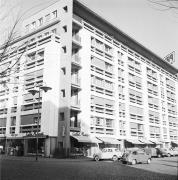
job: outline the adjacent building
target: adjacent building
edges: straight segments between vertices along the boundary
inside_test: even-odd
[[[77,146],[90,148],[93,147],[112,145],[117,146],[122,149],[133,146],[156,145],[167,147],[178,144],[178,109],[177,105],[178,97],[178,70],[151,51],[136,41],[81,3],[76,0],[61,0],[57,2],[30,17],[23,22],[21,36],[10,46],[11,50],[3,59],[0,63],[1,69],[6,68],[13,64],[12,72],[10,76],[2,78],[0,86],[0,143],[6,147],[6,151],[11,147],[20,147],[25,155],[35,152],[37,130],[38,132],[39,144],[38,151],[46,156],[53,154],[63,152],[67,155]],[[53,89],[45,93],[41,91],[39,95],[33,95],[28,92],[33,89],[45,85]]]

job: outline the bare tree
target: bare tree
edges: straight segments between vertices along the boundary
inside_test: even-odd
[[[148,1],[157,8],[160,8],[158,10],[164,11],[171,10],[175,11],[176,10],[177,12],[178,8],[178,0],[146,0]]]
[[[22,11],[22,10],[19,5],[23,2],[20,0],[16,0],[10,1],[4,0],[0,0],[0,23],[1,21],[0,33],[4,35],[2,37],[1,35],[0,44],[0,84],[2,84],[6,85],[7,83],[7,78],[11,77],[13,75],[18,71],[18,66],[16,69],[16,67],[20,61],[21,58],[26,51],[28,46],[28,40],[24,43],[18,44],[15,48],[14,45],[15,41],[19,38],[19,27],[24,18],[26,14],[30,13],[30,11],[37,7],[42,5],[42,3],[40,3],[28,9]],[[12,62],[4,63],[12,54],[15,54],[15,58]],[[9,5],[9,2],[13,2],[12,4],[10,3]]]

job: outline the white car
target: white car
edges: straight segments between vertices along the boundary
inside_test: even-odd
[[[172,149],[174,156],[178,156],[178,147],[176,147]]]
[[[166,156],[170,157],[171,156],[175,156],[174,151],[171,149],[165,148],[162,150],[168,154]]]
[[[122,154],[120,150],[116,148],[105,148],[103,149],[99,152],[95,154],[94,155],[93,157],[95,161],[98,161],[102,159],[113,159],[111,160],[116,161],[123,156],[122,155]]]

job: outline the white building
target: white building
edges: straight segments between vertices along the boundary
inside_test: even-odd
[[[11,45],[11,52],[6,56],[0,64],[2,69],[14,63],[12,76],[3,77],[0,86],[0,130],[1,144],[5,143],[7,149],[11,146],[21,146],[25,155],[29,153],[35,153],[36,133],[38,128],[40,133],[39,140],[39,152],[43,153],[47,156],[53,154],[57,151],[64,150],[67,156],[75,146],[79,145],[80,147],[91,144],[94,146],[95,142],[99,142],[100,147],[108,145],[119,145],[119,148],[135,146],[153,145],[170,146],[174,144],[178,144],[178,116],[177,112],[178,88],[178,70],[111,24],[79,2],[75,0],[60,0],[60,1],[37,13],[24,21],[22,28],[22,36]],[[45,84],[49,86],[53,89],[47,92],[41,92],[40,101],[40,107],[38,93],[34,97],[27,91]],[[38,107],[40,110],[40,124],[39,128],[37,127],[38,113]],[[18,63],[16,63],[16,58],[22,55]],[[3,81],[7,82],[5,87]]]

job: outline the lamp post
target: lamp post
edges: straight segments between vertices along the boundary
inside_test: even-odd
[[[36,141],[36,161],[38,161],[38,151],[39,137],[39,127],[40,113],[40,90],[43,90],[44,92],[48,92],[46,91],[53,89],[51,87],[45,86],[41,86],[40,88],[39,86],[37,90],[37,88],[27,91],[30,93],[34,96],[34,95],[38,93],[38,104],[37,108],[38,106],[37,110],[38,108],[38,113],[37,126]]]

